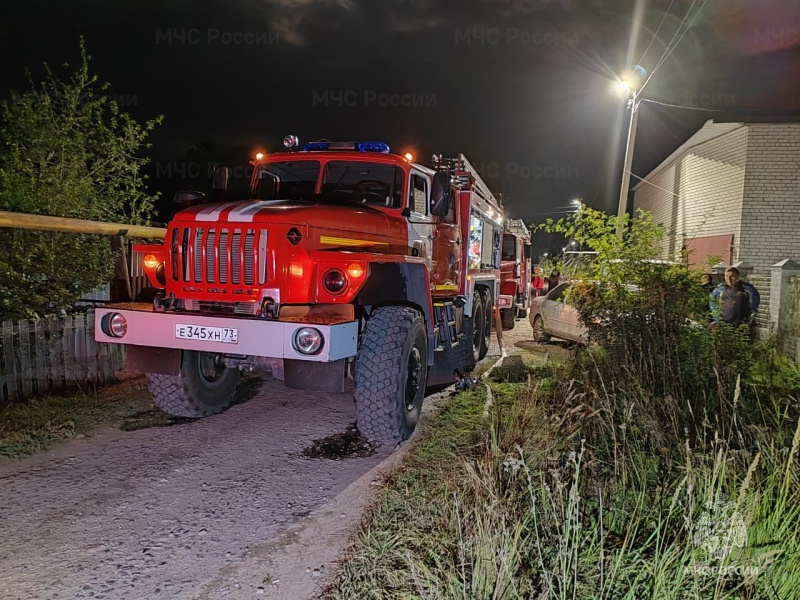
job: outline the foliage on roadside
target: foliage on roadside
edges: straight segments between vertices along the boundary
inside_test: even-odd
[[[54,395],[41,397],[21,403],[11,403],[0,405],[0,457],[17,458],[31,455],[49,448],[57,443],[91,431],[99,426],[152,408],[152,399],[143,380],[137,377],[115,385],[93,390],[80,391],[72,395]]]
[[[503,369],[493,374],[491,406],[480,388],[458,396],[419,442],[409,462],[391,479],[343,563],[340,577],[326,598],[535,599],[795,599],[800,592],[800,369],[777,353],[773,342],[754,345],[745,331],[707,327],[706,299],[693,275],[684,266],[650,262],[661,235],[646,215],[636,216],[624,242],[614,236],[615,220],[592,215],[569,232],[579,240],[578,226],[591,228],[604,262],[588,267],[571,299],[587,319],[599,317],[592,346],[576,348],[568,365]]]
[[[148,146],[146,139],[161,118],[139,124],[106,95],[107,86],[88,70],[90,59],[81,41],[81,63],[69,78],[61,78],[45,64],[45,80],[35,83],[31,77],[29,91],[14,94],[0,102],[0,210],[80,219],[138,224],[148,224],[156,197],[147,193],[142,168],[148,161],[139,154]],[[0,256],[0,318],[14,318],[48,314],[73,305],[78,297],[109,281],[113,274],[114,262],[108,238],[102,236],[9,229],[0,229],[0,244],[5,250]]]

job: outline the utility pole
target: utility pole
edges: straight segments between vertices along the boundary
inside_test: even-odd
[[[631,113],[630,116],[624,163],[622,177],[618,208],[618,221],[616,233],[618,238],[622,239],[624,232],[622,221],[627,212],[627,208],[632,164],[638,119],[638,94],[636,90],[631,90],[631,96],[629,103]]]
[[[630,116],[624,163],[618,208],[618,223],[616,231],[617,237],[621,240],[624,235],[624,229],[622,221],[627,212],[627,208],[633,156],[638,119],[638,112],[641,93],[649,80],[646,70],[640,65],[636,65],[628,76],[617,81],[616,87],[619,92],[629,95],[628,106],[631,112]]]

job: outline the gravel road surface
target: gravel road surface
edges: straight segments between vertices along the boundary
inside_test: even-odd
[[[200,598],[311,598],[334,569],[331,564],[345,546],[383,473],[395,465],[401,455],[390,445],[378,446],[371,455],[340,459],[310,458],[302,453],[316,440],[344,432],[355,422],[352,394],[319,394],[286,389],[280,382],[264,382],[255,397],[213,417],[180,424],[128,432],[107,428],[32,458],[0,464],[0,600],[56,599],[119,599],[176,600]],[[504,336],[510,354],[529,344],[530,328],[525,319]],[[447,400],[445,394],[426,400],[425,419],[433,406]],[[493,363],[500,353],[495,342],[485,362]]]

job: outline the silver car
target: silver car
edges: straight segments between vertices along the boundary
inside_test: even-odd
[[[574,308],[565,302],[564,293],[572,284],[567,281],[559,284],[542,296],[532,299],[529,319],[533,329],[533,338],[536,343],[546,343],[553,337],[573,342],[584,343],[588,341],[588,329],[581,324],[578,313]]]

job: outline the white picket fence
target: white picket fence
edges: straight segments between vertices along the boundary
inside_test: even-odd
[[[55,319],[32,321],[24,320],[3,322],[0,334],[0,402],[21,400],[32,396],[70,389],[86,383],[103,383],[115,380],[115,372],[124,365],[124,346],[115,344],[98,344],[94,338],[94,312],[87,313]]]

